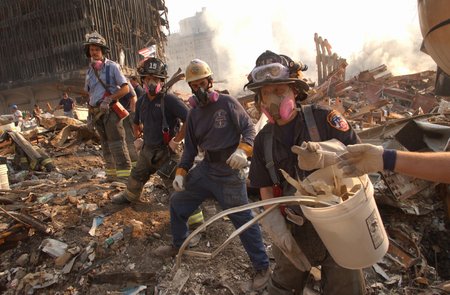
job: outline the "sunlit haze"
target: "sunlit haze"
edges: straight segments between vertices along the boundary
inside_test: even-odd
[[[435,65],[432,59],[419,51],[422,40],[418,19],[417,0],[380,0],[376,1],[358,0],[325,1],[283,0],[274,1],[262,0],[256,1],[192,0],[188,1],[174,0],[166,0],[171,33],[179,31],[178,22],[182,19],[193,16],[205,7],[210,17],[208,21],[211,28],[215,30],[214,50],[228,57],[225,62],[233,65],[227,76],[228,81],[236,80],[236,84],[242,86],[245,81],[245,77],[252,68],[258,55],[267,49],[288,55],[297,60],[301,60],[309,66],[306,76],[316,82],[317,76],[315,62],[316,52],[314,38],[316,32],[331,43],[332,51],[348,61],[347,76],[352,76],[363,70],[367,70],[385,63],[394,76],[433,69]],[[183,69],[187,65],[178,65]]]

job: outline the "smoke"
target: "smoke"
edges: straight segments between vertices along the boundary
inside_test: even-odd
[[[429,56],[418,51],[421,45],[421,39],[411,44],[403,43],[396,40],[388,40],[376,41],[372,40],[364,44],[363,49],[359,52],[353,54],[349,57],[350,62],[347,68],[347,76],[355,76],[361,71],[374,68],[382,64],[386,64],[388,66],[388,70],[394,75],[403,75],[430,69],[435,70],[437,65],[431,60]]]
[[[266,50],[285,54],[296,60],[300,60],[310,67],[305,76],[313,81],[317,81],[316,56],[314,36],[316,32],[332,45],[332,51],[348,61],[347,75],[352,76],[363,70],[371,69],[385,63],[389,71],[396,75],[435,69],[435,65],[431,58],[419,51],[422,38],[418,21],[416,1],[407,0],[396,0],[362,1],[356,0],[326,1],[284,0],[235,1],[211,0],[206,3],[207,21],[209,28],[215,32],[212,49],[218,54],[220,72],[213,69],[215,80],[226,81],[215,86],[222,89],[228,89],[234,96],[243,94],[242,89],[247,81],[246,77],[253,67],[257,57]],[[195,1],[185,1],[191,3]]]
[[[272,16],[269,10],[260,10],[257,14],[252,7],[256,3],[249,3],[246,1],[241,1],[239,8],[224,14],[220,6],[211,8],[211,16],[208,23],[215,32],[215,36],[213,44],[214,49],[218,54],[221,71],[219,80],[227,80],[225,84],[219,86],[229,89],[231,93],[241,92],[243,87],[247,81],[247,75],[251,70],[258,55],[267,49],[278,51],[274,46],[276,43],[272,35]],[[247,11],[247,13],[242,12]]]

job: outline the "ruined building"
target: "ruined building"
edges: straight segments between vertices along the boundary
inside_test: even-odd
[[[202,8],[202,11],[198,12],[194,16],[183,19],[179,22],[179,32],[173,32],[168,36],[167,49],[167,61],[169,74],[174,73],[180,67],[184,70],[191,60],[195,58],[200,58],[206,62],[211,68],[216,83],[225,78],[221,75],[224,69],[223,64],[220,64],[220,58],[214,47],[214,42],[215,32],[208,24],[208,12],[206,8]],[[184,83],[179,83],[174,85],[174,89],[181,90],[189,93],[191,89]]]
[[[138,61],[143,58],[137,54],[138,50],[151,45],[156,45],[158,56],[164,57],[166,38],[169,28],[165,0],[70,0],[66,1],[54,0],[1,0],[0,8],[0,113],[9,113],[9,105],[16,104],[22,110],[31,110],[34,104],[38,103],[43,107],[48,101],[54,106],[64,90],[73,98],[81,98],[85,72],[89,62],[83,51],[83,45],[85,34],[96,30],[105,37],[111,50],[109,58],[122,64],[125,73],[131,73]]]

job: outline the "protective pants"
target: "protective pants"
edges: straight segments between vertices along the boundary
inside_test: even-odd
[[[134,145],[135,136],[134,138],[132,123],[133,124],[134,113],[130,113],[127,117],[122,120],[124,129],[125,131],[125,138],[131,162],[131,166],[134,167],[136,166],[138,158],[138,154]]]
[[[125,140],[125,133],[122,122],[117,115],[111,109],[109,112],[102,115],[95,122],[95,127],[99,134],[105,163],[107,177],[116,177],[124,179],[128,178],[130,176],[131,166],[130,156],[129,155]],[[99,112],[99,108],[92,108],[90,111],[94,118],[96,116],[95,112]]]
[[[152,147],[144,145],[144,146],[140,153],[136,166],[132,169],[130,177],[128,178],[127,187],[125,191],[127,199],[132,202],[138,201],[142,192],[145,183],[149,180],[150,176],[159,170],[163,164],[171,159],[179,162],[179,156],[171,151],[168,146],[160,146]],[[190,217],[190,229],[195,228],[204,222],[202,209],[198,208]],[[162,177],[167,186],[172,184],[167,183],[167,180],[173,180],[173,175],[169,178]]]
[[[150,176],[156,172],[164,163],[168,161],[171,156],[168,146],[153,146],[144,145],[140,153],[135,167],[132,169],[130,177],[128,179],[127,188],[126,190],[127,196],[126,196],[129,201],[137,201],[139,198],[145,184],[149,180]]]
[[[203,201],[212,196],[224,210],[246,204],[248,204],[248,200],[246,190],[245,179],[240,178],[236,169],[234,174],[226,176],[216,176],[210,167],[208,162],[202,161],[197,166],[190,170],[186,178],[185,191],[177,192],[173,193],[170,200],[170,207],[171,227],[173,238],[173,243],[175,247],[180,247],[189,234],[187,221],[189,217],[200,205]],[[269,260],[265,250],[259,225],[254,224],[240,235],[241,241],[256,271],[261,270],[265,270],[269,265]],[[231,214],[229,217],[235,227],[238,228],[253,218],[250,209],[242,212]]]
[[[322,294],[327,295],[360,295],[365,294],[365,287],[364,278],[361,270],[350,270],[337,265],[326,249],[312,225],[310,221],[306,220],[303,226],[298,226],[288,222],[292,233],[297,243],[304,252],[313,266],[321,265],[321,282]],[[273,253],[276,263],[275,267],[268,285],[268,291],[270,295],[301,295],[309,277],[309,272],[303,272],[294,267],[287,257],[286,258],[279,248],[273,245]]]

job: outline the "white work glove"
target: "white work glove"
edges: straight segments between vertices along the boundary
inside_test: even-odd
[[[247,166],[248,166],[247,156],[244,150],[237,148],[233,154],[227,159],[226,163],[233,169],[241,169]]]
[[[172,138],[169,143],[170,144],[168,144],[171,150],[175,153],[179,153],[181,148],[181,140],[180,142],[176,142],[174,139],[175,138]]]
[[[180,175],[176,175],[173,181],[173,188],[178,192],[186,190],[184,186],[185,176]]]
[[[338,164],[338,168],[342,168],[344,177],[352,177],[361,176],[365,174],[374,172],[383,171],[384,164],[383,161],[383,154],[384,150],[383,147],[369,144],[357,144],[347,146],[347,152],[340,156],[341,161]]]
[[[287,227],[286,222],[279,209],[277,208],[266,215],[261,221],[262,226],[265,232],[269,235],[273,242],[283,253],[290,261],[296,268],[302,271],[308,271],[311,269],[311,265],[309,261],[305,255],[297,244],[291,233]]]
[[[109,111],[109,106],[112,101],[112,99],[108,96],[106,97],[104,97],[100,105],[100,109],[104,111]]]
[[[138,138],[134,141],[134,146],[137,153],[138,151],[138,154],[141,150],[144,144],[144,140],[142,138]]]
[[[336,139],[332,139],[327,141],[321,142],[305,142],[300,146],[294,145],[291,149],[292,152],[298,155],[298,165],[300,169],[308,171],[323,168],[337,163],[338,159],[338,155],[345,152],[345,145]]]

